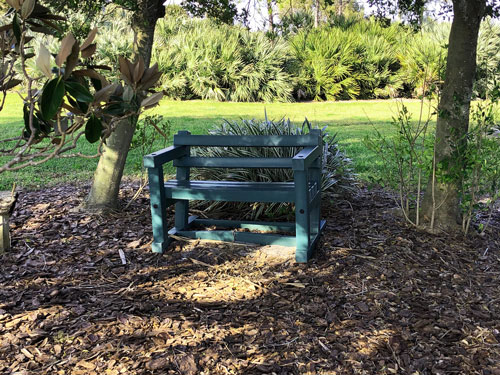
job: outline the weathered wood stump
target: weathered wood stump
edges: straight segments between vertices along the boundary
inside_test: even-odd
[[[17,198],[17,194],[10,191],[0,191],[0,254],[10,249],[11,243],[10,244],[9,225],[9,217],[12,212]]]

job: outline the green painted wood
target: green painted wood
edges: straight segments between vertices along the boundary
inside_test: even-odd
[[[192,216],[189,216],[186,228],[184,229],[188,229],[192,224],[198,217],[199,216],[194,215],[190,215]],[[168,235],[174,235],[178,233],[179,229],[175,227],[173,227],[168,231]]]
[[[295,190],[296,197],[295,204],[296,226],[296,259],[304,259],[308,260],[308,254],[310,246],[310,212],[309,205],[308,182],[308,171],[294,170]]]
[[[311,244],[308,249],[307,253],[301,252],[299,253],[298,254],[296,250],[296,254],[295,259],[297,263],[306,263],[313,255],[315,250],[322,231],[324,230],[326,224],[326,220],[321,220],[320,223],[320,229],[317,235],[315,235],[311,242]]]
[[[264,245],[273,245],[291,247],[296,247],[296,240],[295,236],[287,236],[276,234],[259,233],[245,232],[235,232],[235,241],[241,242],[254,243]]]
[[[174,160],[173,165],[177,167],[192,167],[215,168],[292,168],[292,160],[288,158],[246,158],[242,157],[228,158],[222,157],[218,158],[200,157],[184,157],[178,160]]]
[[[210,231],[196,230],[186,230],[182,231],[177,231],[175,235],[183,236],[188,238],[220,241],[229,242],[242,242],[265,245],[275,245],[291,247],[295,247],[295,237],[291,236],[284,236],[276,234],[270,234],[246,232],[225,231],[219,230]]]
[[[322,148],[318,146],[313,147],[306,147],[294,156],[292,160],[293,170],[303,170],[307,169],[310,165],[322,155]]]
[[[153,245],[152,243],[153,252],[157,252],[162,253],[168,246],[170,242],[167,235],[168,230],[166,216],[166,209],[168,205],[174,203],[170,200],[167,200],[165,196],[165,191],[163,185],[163,170],[161,166],[157,168],[148,168],[148,173],[150,189],[150,200],[152,220],[153,236]]]
[[[171,240],[167,235],[179,235],[194,238],[281,245],[296,247],[296,262],[307,262],[312,255],[322,230],[325,226],[325,220],[320,220],[321,208],[321,183],[322,143],[321,132],[313,128],[309,135],[291,136],[194,136],[184,130],[174,137],[174,146],[146,156],[145,161],[150,177],[151,205],[154,237],[153,250],[162,252]],[[296,223],[285,223],[199,219],[195,217],[188,217],[188,200],[211,200],[253,202],[296,202]],[[294,182],[266,183],[228,181],[190,181],[190,167],[249,168],[294,168]],[[305,147],[291,159],[276,158],[210,158],[190,157],[190,146],[253,147]],[[272,233],[257,233],[253,232],[188,230],[191,225],[211,226],[266,231],[278,231],[295,232],[295,236],[285,236]],[[177,178],[164,183],[161,165],[172,160],[177,168]],[[176,206],[175,219],[175,227],[167,232],[166,207],[175,202]]]
[[[317,146],[319,141],[317,136],[313,134],[301,135],[286,135],[282,136],[272,135],[267,136],[251,135],[240,136],[196,135],[190,135],[178,134],[174,136],[174,145],[179,146],[187,145],[192,146],[221,147],[296,147]]]
[[[204,200],[223,201],[246,202],[293,202],[295,198],[293,183],[271,183],[233,182],[227,183],[219,181],[167,181],[165,184],[165,194],[167,198],[181,200]]]
[[[247,221],[226,220],[204,219],[196,219],[193,223],[193,225],[212,226],[227,228],[237,228],[253,230],[270,231],[274,231],[295,232],[295,223],[277,222],[269,222]]]
[[[183,146],[171,146],[164,149],[157,151],[145,156],[143,160],[145,168],[155,168],[160,166],[168,162],[181,157],[187,155],[188,148]]]
[[[192,230],[181,230],[174,233],[177,235],[195,239],[214,240],[218,241],[233,242],[235,241],[233,231],[214,231]]]
[[[180,230],[186,229],[188,225],[189,209],[189,200],[178,198],[175,209],[175,227]],[[177,181],[183,181],[188,182],[190,178],[190,167],[178,167],[176,171],[176,177]],[[182,134],[186,136],[190,136],[190,132],[186,131],[181,131],[177,134]],[[190,153],[190,147],[186,147],[186,153],[188,157]]]

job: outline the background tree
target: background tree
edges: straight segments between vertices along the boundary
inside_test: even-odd
[[[474,78],[476,71],[476,54],[478,37],[481,21],[487,15],[498,16],[500,9],[500,4],[493,0],[453,0],[451,6],[444,4],[441,10],[442,14],[452,11],[453,17],[449,39],[445,78],[441,92],[436,129],[435,174],[428,182],[424,197],[422,214],[426,220],[432,220],[438,228],[449,230],[456,229],[460,221],[460,201],[461,181],[460,174],[462,170],[461,159],[457,152],[466,140],[469,125],[470,105],[472,97]],[[376,5],[382,14],[401,14],[407,17],[408,21],[414,24],[420,23],[423,19],[425,6],[428,1],[422,0],[407,0],[395,2],[384,0],[368,0],[372,5]]]
[[[116,208],[120,183],[131,142],[137,123],[138,117],[130,117],[123,121],[110,136],[105,145],[93,178],[92,186],[84,206],[89,209],[95,209]],[[155,27],[158,19],[165,15],[164,0],[114,0],[112,2],[132,12],[131,26],[134,31],[134,54],[137,58],[142,57],[147,68],[150,63]],[[183,3],[189,11],[196,15],[203,14],[217,16],[225,22],[231,22],[236,15],[236,8],[230,0],[194,0]],[[48,0],[48,4],[54,9],[63,12],[67,8],[86,13],[90,17],[100,11],[111,2],[109,0],[68,0],[62,1]]]

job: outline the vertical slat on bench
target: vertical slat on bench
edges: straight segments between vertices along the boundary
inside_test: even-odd
[[[321,156],[312,164],[309,171],[310,175],[309,176],[311,181],[316,184],[317,188],[317,193],[313,196],[309,197],[311,201],[310,204],[310,216],[311,214],[310,223],[311,227],[310,240],[310,245],[312,245],[315,238],[320,232],[321,220],[321,194],[322,172],[322,165],[323,161]],[[311,129],[310,133],[318,137],[318,145],[321,149],[323,146],[323,142],[321,136],[321,131],[318,129]],[[321,150],[321,155],[323,155],[323,150]]]
[[[154,168],[148,168],[148,172],[150,191],[150,198],[152,222],[153,234],[153,238],[154,238],[152,246],[153,252],[162,253],[167,248],[170,241],[168,237],[168,230],[166,216],[166,209],[169,204],[165,198],[163,170],[161,166]]]
[[[189,200],[181,200],[176,202],[175,211],[175,226],[177,230],[185,230],[188,226],[188,222]],[[190,178],[190,167],[177,167],[176,174],[176,178],[178,181],[189,180]],[[181,135],[189,135],[192,134],[188,131],[180,131],[176,134]],[[189,158],[190,152],[190,148],[188,145],[187,150],[187,155]]]
[[[296,198],[295,204],[296,226],[296,251],[295,255],[296,261],[302,263],[307,262],[309,257],[310,237],[310,218],[308,184],[308,175],[307,171],[295,170],[294,175]]]

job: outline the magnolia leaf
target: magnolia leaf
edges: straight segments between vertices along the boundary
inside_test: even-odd
[[[76,41],[72,33],[68,33],[64,38],[61,43],[61,45],[60,50],[55,60],[57,67],[61,67],[68,57],[72,52],[73,45],[74,45]]]
[[[96,36],[98,30],[99,29],[95,28],[94,29],[90,31],[87,37],[81,46],[81,51],[82,51],[91,45]]]
[[[8,30],[12,28],[14,26],[11,24],[5,24],[7,25],[0,26],[0,32],[3,32]]]
[[[79,43],[75,42],[72,47],[71,52],[67,59],[66,64],[65,75],[64,75],[66,79],[69,78],[69,77],[77,65],[79,60]]]
[[[122,78],[126,81],[127,84],[132,85],[133,83],[133,76],[132,72],[133,72],[130,68],[130,64],[128,60],[120,55],[119,60],[120,70]]]
[[[134,83],[138,83],[141,79],[144,73],[145,69],[145,65],[144,60],[141,56],[137,62],[135,64],[133,75],[133,81]]]
[[[19,22],[17,15],[17,13],[15,13],[13,19],[13,23],[12,23],[14,35],[17,41],[17,43],[20,43],[21,39],[21,30]]]
[[[159,102],[163,97],[163,92],[158,92],[146,98],[141,102],[141,106],[147,109],[148,108],[150,108],[158,104]]]
[[[123,96],[123,100],[126,102],[131,102],[135,94],[133,90],[130,86],[126,86],[124,89]]]
[[[42,93],[41,102],[41,108],[42,118],[45,120],[49,120],[53,118],[56,114],[61,106],[63,102],[63,98],[65,93],[65,85],[62,77],[57,77],[48,82],[44,88]]]
[[[22,83],[22,80],[15,79],[11,79],[5,84],[0,86],[0,90],[5,91],[3,90],[8,90],[16,86],[21,83]]]
[[[28,18],[32,13],[34,9],[36,1],[34,0],[25,0],[21,8],[21,17],[24,19]]]
[[[147,90],[155,85],[158,81],[162,74],[162,73],[155,69],[149,68],[145,73],[140,82],[139,88],[142,90]]]
[[[75,82],[70,82],[66,81],[65,84],[66,91],[74,98],[79,101],[87,103],[89,103],[93,101],[93,96],[88,89],[79,83]]]
[[[116,82],[115,84],[111,84],[104,87],[100,90],[95,93],[95,101],[99,103],[102,102],[106,102],[108,101],[110,96],[116,89],[118,85]]]
[[[6,1],[10,6],[16,10],[19,10],[21,8],[21,4],[20,0],[6,0]]]
[[[85,128],[85,136],[87,140],[89,143],[93,143],[97,142],[100,138],[102,133],[103,128],[101,120],[96,117],[92,115],[87,122]]]
[[[97,45],[95,43],[90,45],[87,48],[83,49],[81,49],[81,54],[82,58],[89,58],[95,53]]]
[[[85,76],[93,79],[97,79],[101,81],[103,87],[108,85],[109,84],[105,77],[95,71],[96,70],[90,69],[83,69],[81,70],[77,70],[72,73],[76,76]]]
[[[50,52],[48,50],[44,45],[40,45],[39,52],[36,62],[36,66],[40,69],[45,76],[50,79],[52,77],[51,66],[50,62],[51,58]]]

